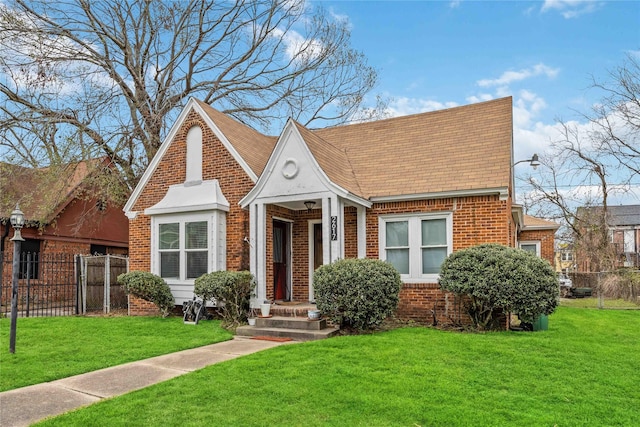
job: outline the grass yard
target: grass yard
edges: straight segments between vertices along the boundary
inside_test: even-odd
[[[17,322],[15,355],[9,352],[10,318],[0,318],[0,391],[54,380],[111,366],[231,339],[231,334],[220,328],[218,321],[207,321],[196,326],[183,324],[182,318],[138,317],[43,317],[37,318],[19,318]]]
[[[598,308],[598,297],[588,297],[586,298],[579,298],[571,299],[565,298],[561,299],[561,305],[563,306],[581,308]],[[604,304],[604,309],[621,309],[640,310],[640,305],[621,299],[611,299],[605,298],[603,302]]]
[[[561,307],[549,319],[549,330],[531,333],[503,332],[481,334],[450,332],[425,328],[406,328],[369,335],[339,337],[327,340],[279,347],[212,366],[148,388],[93,405],[39,424],[45,426],[84,426],[88,425],[135,426],[151,425],[182,426],[218,425],[231,426],[572,426],[599,425],[640,426],[640,311],[590,310]]]

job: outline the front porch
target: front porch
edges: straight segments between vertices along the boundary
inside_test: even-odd
[[[318,199],[313,208],[305,206],[304,201],[310,204],[313,199],[306,194],[289,200],[278,200],[275,196],[267,203],[261,201],[253,203],[249,206],[250,216],[250,234],[247,240],[249,247],[250,269],[257,282],[256,293],[252,300],[252,307],[258,307],[263,301],[294,301],[307,303],[315,301],[313,285],[313,273],[320,266],[345,258],[364,258],[366,254],[366,207],[344,200],[339,197]],[[306,308],[291,308],[298,303],[282,303],[277,309],[295,317],[306,316]]]
[[[276,302],[271,304],[270,317],[257,317],[255,326],[241,326],[236,329],[236,334],[240,336],[257,337],[266,337],[284,339],[289,339],[299,341],[308,341],[328,338],[335,335],[339,332],[339,328],[328,324],[327,320],[322,318],[318,320],[309,320],[307,312],[310,310],[317,310],[316,305],[306,302]]]
[[[275,317],[286,317],[299,318],[308,319],[308,310],[316,310],[317,308],[315,304],[309,302],[297,301],[283,302],[285,301],[276,301],[271,304],[270,314]]]

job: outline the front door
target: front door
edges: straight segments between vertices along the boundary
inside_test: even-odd
[[[289,300],[290,296],[288,292],[288,282],[289,238],[289,226],[286,222],[273,220],[273,263],[274,285],[274,296],[275,300]]]
[[[323,264],[323,255],[322,232],[322,223],[314,223],[313,226],[313,232],[314,236],[313,245],[313,269],[314,271],[318,268]]]
[[[309,301],[315,301],[313,286],[313,275],[316,269],[323,265],[323,252],[322,229],[322,225],[321,221],[315,221],[310,222],[309,231],[309,249],[310,253],[309,264]]]

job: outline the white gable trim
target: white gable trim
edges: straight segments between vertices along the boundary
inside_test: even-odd
[[[204,111],[198,103],[195,103],[196,110],[203,118],[205,122],[211,129],[216,136],[230,153],[234,159],[242,168],[254,183],[258,180],[258,176],[256,174],[249,166],[246,162],[233,146],[211,118]]]
[[[145,209],[144,215],[154,215],[180,213],[188,212],[221,210],[222,211],[229,212],[229,203],[221,191],[218,180],[208,180],[210,181],[191,182],[171,185],[162,200],[153,206]]]
[[[302,144],[305,154],[310,160],[314,171],[318,174],[321,184],[325,187],[328,192],[335,194],[351,202],[357,206],[362,206],[371,207],[371,202],[349,192],[340,186],[332,182],[318,163],[300,133],[291,119],[289,119],[279,137],[275,147],[265,167],[263,172],[258,179],[255,186],[250,190],[246,196],[241,199],[239,203],[242,208],[246,208],[254,201],[260,197],[266,186],[269,179],[276,169],[276,164],[283,154],[284,147],[289,139],[293,137],[299,138]],[[269,203],[285,202],[291,200],[298,200],[300,196],[295,196],[283,195],[275,197],[269,197],[267,201]],[[292,170],[290,175],[294,178],[297,173],[297,170]],[[284,164],[291,162],[288,158]],[[282,173],[288,173],[286,170]]]
[[[258,177],[251,169],[246,162],[235,149],[226,137],[202,108],[193,98],[190,98],[171,128],[167,136],[162,143],[157,152],[149,164],[133,192],[124,207],[123,210],[128,218],[135,218],[136,213],[132,211],[133,207],[155,171],[159,165],[163,157],[177,133],[184,123],[192,109],[199,114],[204,121],[247,174],[253,182],[257,181]]]

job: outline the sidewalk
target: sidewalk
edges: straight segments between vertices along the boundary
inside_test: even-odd
[[[170,379],[213,364],[278,346],[285,343],[236,337],[233,340],[147,359],[49,382],[21,388],[0,393],[0,427],[16,427],[27,426],[48,417],[58,415],[98,401],[120,395]]]

